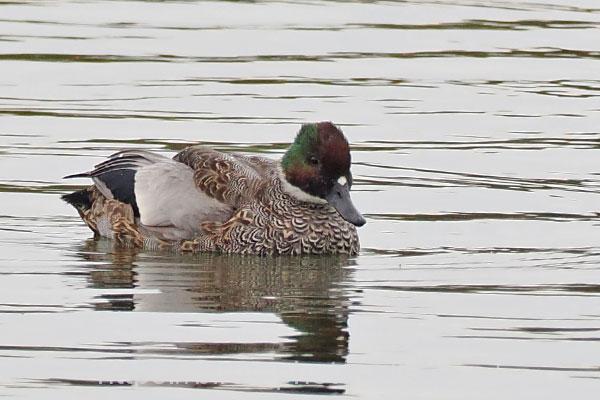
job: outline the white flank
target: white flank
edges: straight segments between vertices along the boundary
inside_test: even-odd
[[[161,227],[173,227],[183,231],[190,235],[199,230],[201,223],[207,220],[220,221],[232,211],[230,207],[208,196],[196,187],[193,177],[194,172],[189,166],[166,158],[166,160],[139,168],[135,177],[135,193],[140,215],[141,223],[148,226]]]

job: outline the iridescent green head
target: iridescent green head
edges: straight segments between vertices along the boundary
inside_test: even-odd
[[[352,185],[352,175],[350,171],[351,161],[350,150],[348,142],[340,129],[330,122],[320,122],[303,125],[292,144],[285,154],[282,160],[282,166],[286,181],[306,195],[303,199],[312,199],[326,201],[335,208],[344,219],[358,226],[362,226],[366,222],[351,202],[349,191]]]

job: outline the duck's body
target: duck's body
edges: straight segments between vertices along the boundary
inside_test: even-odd
[[[71,176],[93,178],[95,185],[65,196],[65,200],[76,207],[85,223],[98,235],[110,238],[127,245],[152,249],[167,248],[183,251],[266,255],[277,254],[358,254],[359,240],[354,224],[361,225],[365,222],[345,197],[352,183],[349,168],[324,179],[330,187],[322,197],[315,179],[293,153],[281,162],[264,158],[224,153],[201,146],[192,146],[179,153],[172,159],[144,151],[124,151],[114,155],[90,172]],[[315,124],[319,148],[324,144],[323,140],[338,140],[332,132],[338,131],[331,123]],[[318,175],[331,175],[328,170],[335,169],[336,155],[323,153],[324,158]],[[326,200],[332,190],[337,190],[335,199]],[[297,148],[296,153],[302,154],[306,150]]]

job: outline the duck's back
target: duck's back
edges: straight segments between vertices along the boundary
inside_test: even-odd
[[[253,200],[270,185],[276,170],[276,162],[262,157],[250,157],[238,154],[220,152],[204,146],[194,146],[184,149],[172,159],[190,167],[193,172],[193,180],[196,187],[205,194],[219,202],[235,209],[248,202]]]

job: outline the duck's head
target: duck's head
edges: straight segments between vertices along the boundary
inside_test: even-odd
[[[353,204],[350,197],[350,189],[352,185],[352,175],[350,171],[351,159],[349,145],[341,130],[330,122],[321,122],[317,123],[307,124],[302,126],[293,143],[282,158],[282,166],[285,179],[290,186],[288,190],[299,199],[310,202],[319,203],[328,203],[336,209],[343,219],[357,226],[363,226],[366,221]]]

